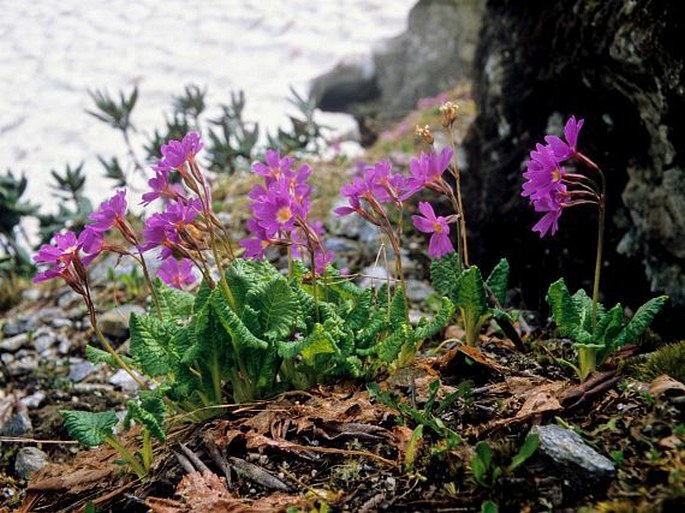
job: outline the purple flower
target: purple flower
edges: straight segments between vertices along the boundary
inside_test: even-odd
[[[264,177],[267,185],[274,181],[284,176],[289,176],[292,172],[291,168],[294,162],[294,159],[290,157],[285,157],[281,159],[279,150],[268,149],[266,153],[265,158],[265,163],[259,162],[255,162],[252,166],[252,170],[257,174]]]
[[[189,159],[193,158],[203,147],[199,132],[190,132],[184,136],[181,141],[175,140],[171,140],[160,148],[163,157],[154,168],[157,171],[168,171],[181,168]]]
[[[449,148],[445,148],[439,153],[432,151],[429,154],[421,153],[418,158],[412,159],[410,163],[410,176],[407,180],[407,191],[402,199],[406,199],[415,193],[427,186],[439,182],[443,174],[448,168],[454,153]]]
[[[173,258],[169,258],[164,261],[158,269],[157,274],[165,284],[175,288],[181,289],[185,286],[190,285],[196,281],[196,278],[192,271],[192,262],[188,259],[183,259],[179,261]]]
[[[572,115],[568,120],[564,129],[565,141],[554,135],[549,135],[545,137],[545,141],[551,148],[557,158],[561,161],[568,159],[576,153],[576,146],[579,133],[584,123],[583,119],[576,121],[576,117]]]
[[[258,259],[263,258],[266,250],[271,244],[270,238],[267,236],[266,232],[254,218],[247,221],[247,228],[254,236],[254,237],[242,239],[238,242],[242,247],[246,249],[245,258],[253,258]]]
[[[202,207],[200,199],[192,199],[185,202],[179,197],[176,202],[169,203],[164,212],[154,214],[147,219],[143,231],[143,235],[146,241],[141,250],[146,251],[162,245],[163,247],[160,258],[165,259],[172,255],[172,246],[178,243],[180,239],[179,234],[185,230],[187,225],[191,224],[200,212]]]
[[[32,282],[36,283],[54,278],[63,275],[74,261],[79,258],[80,244],[74,232],[68,231],[61,234],[56,234],[53,238],[53,244],[44,244],[33,258],[34,262],[39,265],[47,265],[52,267],[45,271],[37,273]]]
[[[438,258],[455,251],[449,237],[450,230],[446,218],[442,216],[436,216],[432,207],[428,202],[419,202],[418,208],[422,215],[413,215],[412,220],[413,224],[419,231],[432,234],[429,242],[428,255],[432,258]]]
[[[550,197],[554,191],[564,187],[562,181],[565,170],[560,164],[553,150],[548,146],[537,144],[535,149],[530,154],[530,159],[527,164],[527,172],[522,175],[526,180],[523,185],[522,196],[527,197],[535,204],[538,200]]]
[[[99,231],[89,224],[81,233],[78,238],[79,243],[84,252],[91,256],[87,257],[89,261],[95,258],[104,248],[104,239],[103,232]]]
[[[553,195],[539,199],[534,205],[536,212],[546,212],[531,230],[538,232],[541,238],[545,236],[549,232],[550,235],[554,235],[558,229],[558,221],[561,215],[564,206],[563,201],[563,192],[555,192]]]
[[[183,187],[179,184],[173,184],[168,181],[170,169],[167,169],[156,170],[155,176],[148,181],[151,191],[143,194],[141,204],[147,206],[153,201],[161,197],[171,200],[175,199],[179,197],[183,197],[184,193]]]
[[[388,160],[383,160],[376,163],[373,168],[368,168],[365,172],[365,179],[370,185],[371,192],[379,202],[383,203],[394,202],[399,203],[401,198],[407,190],[407,181],[400,173],[392,173],[392,165]]]
[[[287,188],[284,182],[275,182],[258,201],[253,202],[253,210],[254,216],[258,223],[266,232],[268,236],[272,236],[281,231],[285,231],[292,230],[295,225],[296,217],[301,211],[299,207],[294,201]]]
[[[89,217],[93,222],[89,223],[89,227],[93,230],[102,233],[110,229],[117,223],[121,224],[124,220],[127,207],[126,196],[126,189],[118,189],[113,197],[107,200],[103,201],[97,211],[93,212]]]

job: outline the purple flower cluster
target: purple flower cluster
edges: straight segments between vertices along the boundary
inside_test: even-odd
[[[323,229],[322,224],[308,220],[311,203],[311,195],[312,189],[308,182],[311,172],[310,166],[304,164],[294,169],[294,159],[287,157],[281,158],[278,150],[267,150],[264,162],[255,162],[252,167],[254,173],[264,178],[264,184],[256,184],[249,194],[253,216],[246,224],[252,236],[240,241],[240,245],[246,250],[245,258],[262,258],[267,248],[276,245],[290,246],[293,257],[309,257],[314,259],[316,272],[322,273],[326,264],[331,262],[333,257],[332,252],[326,251],[322,243]]]
[[[556,136],[549,135],[545,137],[546,144],[537,144],[535,150],[531,151],[529,160],[527,164],[527,170],[524,174],[525,181],[522,188],[522,196],[529,198],[536,212],[544,213],[543,216],[533,228],[542,237],[549,233],[553,236],[558,229],[558,223],[563,208],[569,205],[568,200],[570,196],[565,179],[567,172],[562,163],[577,155],[576,145],[579,133],[584,123],[582,119],[577,121],[572,115],[565,125],[564,133],[565,141]]]
[[[387,161],[379,161],[373,166],[368,166],[350,183],[341,188],[341,194],[347,198],[348,205],[336,208],[336,215],[343,216],[355,213],[384,230],[391,239],[397,236],[391,229],[384,205],[392,204],[401,209],[405,201],[426,187],[447,196],[453,195],[451,188],[443,178],[444,172],[448,169],[452,156],[452,151],[446,148],[440,152],[422,153],[410,162],[410,172],[409,177],[393,172],[391,163]],[[434,259],[454,250],[449,238],[449,229],[448,222],[452,222],[453,218],[436,217],[432,208],[428,203],[422,202],[419,207],[422,216],[413,216],[412,220],[417,229],[423,232],[433,234],[429,243],[428,255]]]

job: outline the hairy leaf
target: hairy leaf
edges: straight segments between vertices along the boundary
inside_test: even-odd
[[[129,401],[128,404],[129,413],[128,414],[129,418],[133,420],[148,430],[151,435],[161,441],[166,441],[166,434],[161,425],[164,419],[165,411],[163,401],[158,398],[150,398],[139,403],[135,401]]]
[[[90,345],[86,345],[85,351],[86,358],[94,364],[97,364],[103,362],[112,369],[118,369],[119,365],[110,353]],[[124,355],[120,355],[120,357],[125,363],[130,364],[133,362],[130,358]]]
[[[165,327],[158,318],[148,315],[141,315],[131,314],[129,325],[130,331],[130,352],[138,367],[149,376],[157,376],[169,373],[172,357],[169,346],[169,336]]]
[[[210,302],[213,311],[216,313],[221,324],[225,330],[236,342],[239,347],[249,347],[255,349],[265,349],[269,346],[267,342],[258,338],[250,332],[242,321],[238,317],[229,306],[220,289],[217,288],[211,295]]]
[[[494,295],[500,305],[504,305],[506,299],[506,295],[508,284],[509,273],[510,267],[508,261],[503,257],[493,269],[486,281],[487,285]]]
[[[420,323],[414,331],[412,338],[416,341],[427,339],[433,336],[442,330],[452,318],[455,310],[455,306],[447,297],[443,297],[441,303],[440,309],[436,315],[429,321],[424,323]]]
[[[547,301],[550,306],[552,317],[558,328],[560,335],[566,337],[570,336],[579,325],[579,316],[576,305],[573,300],[567,288],[563,278],[562,278],[550,285],[547,295]]]
[[[192,294],[166,285],[160,279],[156,279],[154,285],[158,300],[159,300],[162,317],[165,321],[187,321],[192,313],[195,298]]]
[[[612,345],[615,349],[621,347],[625,344],[636,340],[647,328],[651,323],[655,317],[660,311],[669,297],[664,295],[651,299],[640,307],[632,318],[616,338]]]
[[[106,436],[112,436],[112,430],[118,421],[118,417],[114,411],[108,411],[99,413],[95,413],[82,411],[61,411],[60,413],[64,418],[64,424],[71,437],[75,439],[83,445],[90,447],[94,447],[102,444]]]
[[[443,296],[451,296],[456,287],[459,276],[459,256],[455,253],[450,253],[440,258],[431,261],[430,273],[431,281],[434,288]]]
[[[246,301],[259,315],[259,322],[264,337],[273,340],[287,338],[291,333],[296,320],[300,313],[297,298],[285,279],[281,276],[280,278],[251,289],[247,294]]]

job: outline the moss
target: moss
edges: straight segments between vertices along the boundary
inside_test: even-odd
[[[685,340],[677,343],[665,345],[645,358],[635,358],[627,362],[625,369],[632,376],[643,381],[650,381],[662,374],[666,374],[682,382],[685,382]]]

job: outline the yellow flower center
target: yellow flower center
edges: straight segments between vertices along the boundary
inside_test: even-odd
[[[437,221],[433,223],[433,225],[435,233],[441,233],[443,232],[443,228],[442,224]]]
[[[561,169],[559,168],[557,168],[553,170],[552,175],[552,181],[555,183],[561,180]]]
[[[276,217],[277,221],[282,224],[285,223],[291,219],[292,215],[292,213],[289,207],[285,206],[280,208],[277,212]]]

